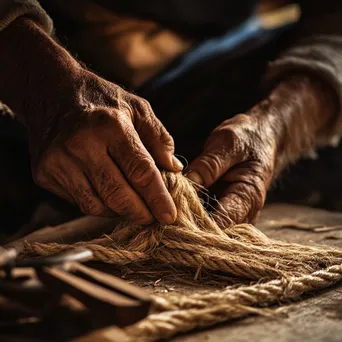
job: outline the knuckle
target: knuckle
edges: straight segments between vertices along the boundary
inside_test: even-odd
[[[63,154],[61,150],[56,148],[54,149],[49,148],[41,158],[39,162],[39,165],[46,166],[48,166],[52,164],[55,164],[61,160]]]
[[[216,180],[220,174],[222,172],[220,171],[223,167],[223,165],[221,156],[217,153],[210,153],[206,155],[201,159],[202,166],[203,165],[207,171],[210,182]]]
[[[105,125],[109,125],[110,124],[112,128],[120,130],[121,128],[126,126],[127,118],[126,111],[130,111],[131,110],[129,106],[126,103],[127,108],[125,112],[125,110],[116,110],[111,113],[107,120],[107,124]]]
[[[100,211],[101,207],[96,201],[94,197],[95,195],[93,190],[91,189],[86,189],[82,187],[79,187],[74,190],[74,194],[75,196],[78,200],[80,209],[83,213],[87,214],[91,214],[96,213]]]
[[[243,114],[238,114],[233,118],[225,121],[219,126],[214,130],[211,138],[213,141],[217,141],[217,144],[221,143],[233,153],[238,153],[246,150],[247,146],[252,146],[255,144],[255,140],[259,139],[258,134],[257,125],[254,124],[253,119],[249,115]]]
[[[115,205],[112,205],[114,211],[120,215],[130,216],[129,215],[129,214],[132,209],[132,202],[127,196],[123,195],[124,196],[117,197],[116,202],[115,200]]]
[[[251,116],[244,113],[241,113],[234,116],[234,122],[237,124],[246,124],[251,122],[252,121],[252,117]]]
[[[103,156],[101,157],[100,157],[98,162],[99,168],[98,166],[94,166],[94,168],[92,170],[93,174],[96,175],[96,181],[99,185],[100,190],[101,189],[105,189],[104,190],[105,193],[107,188],[108,191],[108,184],[115,184],[115,179],[113,179],[112,175],[104,168],[100,165],[104,165],[101,161],[107,157]]]
[[[114,185],[110,186],[104,186],[102,192],[102,198],[106,204],[111,206],[115,204],[119,198],[123,196],[124,192],[124,191],[123,187],[120,184],[116,183],[117,184],[110,183]]]
[[[127,101],[123,99],[120,103],[119,110],[113,112],[112,117],[116,120],[114,120],[116,124],[120,127],[120,123],[125,122],[128,120],[134,123],[136,120],[137,111],[136,108],[131,100]]]
[[[46,187],[44,186],[47,185],[47,178],[45,174],[45,173],[42,168],[38,168],[32,172],[32,175],[34,183],[42,187]]]
[[[132,165],[129,177],[130,180],[136,185],[143,188],[149,186],[155,178],[156,176],[156,172],[154,163],[150,160],[146,158],[140,160]]]
[[[163,125],[158,118],[153,115],[149,117],[144,118],[146,119],[141,123],[149,125],[151,129],[150,131],[152,132],[149,136],[145,136],[147,140],[153,138],[153,140],[158,139],[160,142],[168,151],[173,152],[174,150],[174,141],[172,137]]]
[[[235,127],[227,127],[222,133],[223,136],[222,139],[224,142],[224,146],[227,146],[232,153],[236,153],[239,151],[243,151],[244,149],[244,142],[243,135],[240,129],[239,129]]]
[[[64,146],[66,150],[70,153],[74,155],[78,155],[84,150],[85,144],[86,139],[83,137],[79,135],[75,135],[69,138],[64,142]]]
[[[220,128],[231,127],[245,129],[249,129],[255,126],[256,121],[255,117],[252,116],[247,114],[241,113],[243,114],[238,114],[233,117],[222,122],[222,124],[218,127]]]
[[[150,103],[145,99],[141,97],[137,96],[135,96],[135,104],[139,107],[141,108],[144,113],[149,113],[153,112]]]
[[[114,111],[112,112],[107,109],[100,109],[102,110],[97,110],[91,115],[91,119],[94,121],[90,123],[95,123],[101,125],[101,124],[106,125],[112,121],[113,115],[113,114],[117,112],[118,111]]]
[[[229,155],[233,155],[238,153],[244,150],[244,141],[241,133],[236,127],[232,126],[222,126],[217,128],[213,131],[206,144],[205,147],[206,150],[215,150],[219,153],[224,154],[225,156]]]
[[[123,215],[128,213],[132,205],[131,201],[126,194],[123,186],[119,184],[116,184],[111,187],[105,188],[102,193],[102,198],[105,204],[111,209],[119,214]]]
[[[47,184],[47,175],[50,174],[55,174],[56,172],[56,167],[62,160],[62,152],[58,149],[50,149],[46,151],[44,155],[42,155],[37,164],[33,169],[32,176],[35,183],[41,186],[43,186]]]
[[[129,102],[131,109],[135,111],[135,114],[139,116],[140,120],[146,121],[145,120],[151,121],[151,118],[154,117],[154,113],[150,103],[145,99],[138,96],[132,96]]]

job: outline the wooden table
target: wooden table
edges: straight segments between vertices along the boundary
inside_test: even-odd
[[[296,303],[289,304],[283,307],[284,315],[270,318],[260,317],[251,317],[217,326],[204,331],[195,332],[174,338],[173,342],[247,342],[260,341],[271,342],[320,341],[325,342],[342,341],[342,286],[320,293]],[[342,213],[333,213],[322,210],[290,205],[281,204],[269,206],[264,209],[257,226],[269,236],[277,239],[308,244],[324,244],[342,247],[342,230],[321,233],[287,228],[279,228],[282,222],[291,221],[300,222],[305,224],[334,226],[342,224]],[[158,279],[159,275],[155,278],[143,279],[143,273],[134,273],[135,279],[129,279],[130,274],[128,268],[127,280],[132,280],[146,286],[148,291],[163,293],[170,291],[190,292],[194,289],[176,281],[173,272]],[[113,226],[104,220],[100,220],[97,222],[95,218],[89,218],[92,225],[106,229]],[[119,272],[114,266],[101,263],[95,266],[108,272]],[[210,286],[206,289],[206,285],[199,280],[199,285],[203,290],[210,290]],[[113,340],[109,338],[111,334],[107,332],[105,342]],[[72,224],[72,228],[81,223],[83,219]],[[91,337],[94,342],[98,341]],[[123,272],[122,267],[119,271]]]

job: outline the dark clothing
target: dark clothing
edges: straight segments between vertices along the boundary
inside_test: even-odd
[[[228,0],[145,0],[94,0],[98,3],[116,12],[131,16],[139,17],[152,20],[181,33],[201,40],[212,36],[216,36],[224,33],[240,24],[253,14],[256,11],[257,5],[262,1],[258,0],[240,0],[238,1]],[[303,20],[314,15],[323,16],[341,9],[341,0],[298,0],[294,1],[302,6]]]
[[[126,15],[139,17],[152,20],[188,36],[194,37],[201,40],[213,36],[222,34],[235,27],[252,15],[259,1],[257,0],[242,0],[238,1],[220,0],[148,0],[144,1],[138,0],[95,0],[100,4],[115,11]]]

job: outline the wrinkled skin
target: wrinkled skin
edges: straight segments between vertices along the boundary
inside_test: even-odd
[[[219,188],[217,209],[222,214],[220,219],[224,219],[228,223],[254,223],[264,205],[267,192],[272,182],[279,174],[283,168],[296,161],[303,153],[310,152],[316,145],[322,130],[332,127],[337,114],[337,103],[334,92],[322,82],[314,77],[301,74],[295,74],[285,79],[274,88],[267,99],[256,105],[246,114],[240,114],[224,122],[212,132],[205,145],[203,153],[189,165],[189,178],[207,188]]]
[[[207,188],[212,187],[217,180],[220,180],[220,205],[217,207],[234,222],[254,222],[263,206],[265,201],[267,189],[272,181],[275,161],[276,145],[274,140],[272,131],[258,125],[257,118],[244,114],[240,114],[230,119],[225,121],[213,131],[206,143],[203,154],[189,165],[192,172],[196,171],[198,175],[190,173],[189,177],[196,182],[201,184]],[[267,135],[271,139],[264,139]],[[200,179],[196,179],[200,175]]]
[[[180,172],[182,166],[173,155],[174,147],[172,138],[154,114],[148,102],[143,99],[133,95],[87,71],[82,70],[80,76],[81,84],[77,90],[80,101],[70,106],[67,114],[53,117],[55,121],[45,133],[44,137],[40,134],[31,135],[30,142],[33,160],[32,168],[35,180],[41,186],[72,202],[76,202],[84,213],[104,216],[114,212],[134,222],[144,224],[152,222],[154,217],[162,222],[169,223],[173,222],[176,216],[176,210],[173,201],[164,184],[158,167]],[[69,126],[70,130],[62,129]]]
[[[159,167],[175,172],[181,171],[182,165],[175,159],[173,140],[156,117],[147,101],[129,93],[85,69],[79,63],[29,19],[21,18],[0,33],[0,51],[7,51],[0,55],[0,73],[2,77],[0,84],[0,98],[13,109],[19,120],[27,127],[34,179],[39,185],[76,204],[87,214],[109,216],[117,214],[139,224],[148,224],[155,219],[166,224],[174,222],[177,214],[175,206],[162,180]],[[230,223],[254,222],[264,204],[267,190],[273,180],[284,167],[315,146],[319,133],[332,124],[337,112],[336,100],[333,91],[314,77],[302,74],[294,74],[281,81],[270,93],[268,97],[245,114],[240,114],[222,123],[209,137],[202,154],[189,165],[189,177],[209,189],[221,184],[218,209]]]
[[[37,184],[78,205],[85,214],[105,216],[120,215],[138,224],[149,224],[155,219],[164,223],[172,223],[176,218],[177,212],[173,201],[162,179],[159,168],[175,171],[182,171],[182,165],[174,156],[174,141],[161,123],[156,117],[147,101],[129,93],[118,86],[105,80],[80,66],[67,52],[51,39],[36,25],[28,20],[19,20],[3,32],[2,36],[8,42],[20,37],[33,43],[27,49],[37,46],[32,57],[27,56],[25,63],[17,63],[18,51],[2,61],[3,74],[12,69],[12,74],[9,78],[10,83],[14,76],[17,92],[22,94],[22,101],[10,94],[3,88],[1,93],[26,127],[28,132],[33,177]],[[29,86],[25,87],[26,79],[30,80]],[[38,71],[40,67],[44,68],[42,74]]]

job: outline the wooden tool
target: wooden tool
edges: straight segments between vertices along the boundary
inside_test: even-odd
[[[46,227],[31,233],[24,237],[9,243],[3,247],[7,249],[15,248],[19,252],[23,249],[26,242],[34,242],[47,243],[52,242],[70,244],[80,240],[85,241],[95,238],[107,233],[111,233],[119,222],[120,222],[118,218],[107,218],[87,216],[82,217],[53,227]]]
[[[100,329],[112,326],[124,326],[132,324],[144,318],[148,313],[151,303],[150,296],[141,289],[113,276],[86,266],[79,262],[89,261],[92,257],[92,252],[82,247],[48,257],[19,261],[15,259],[13,250],[0,249],[0,294],[14,302],[19,304],[27,314],[42,319],[49,317],[61,324],[62,320],[76,321],[75,325],[77,332],[72,332],[73,336],[83,335],[95,329]],[[65,300],[74,305],[64,306]]]

